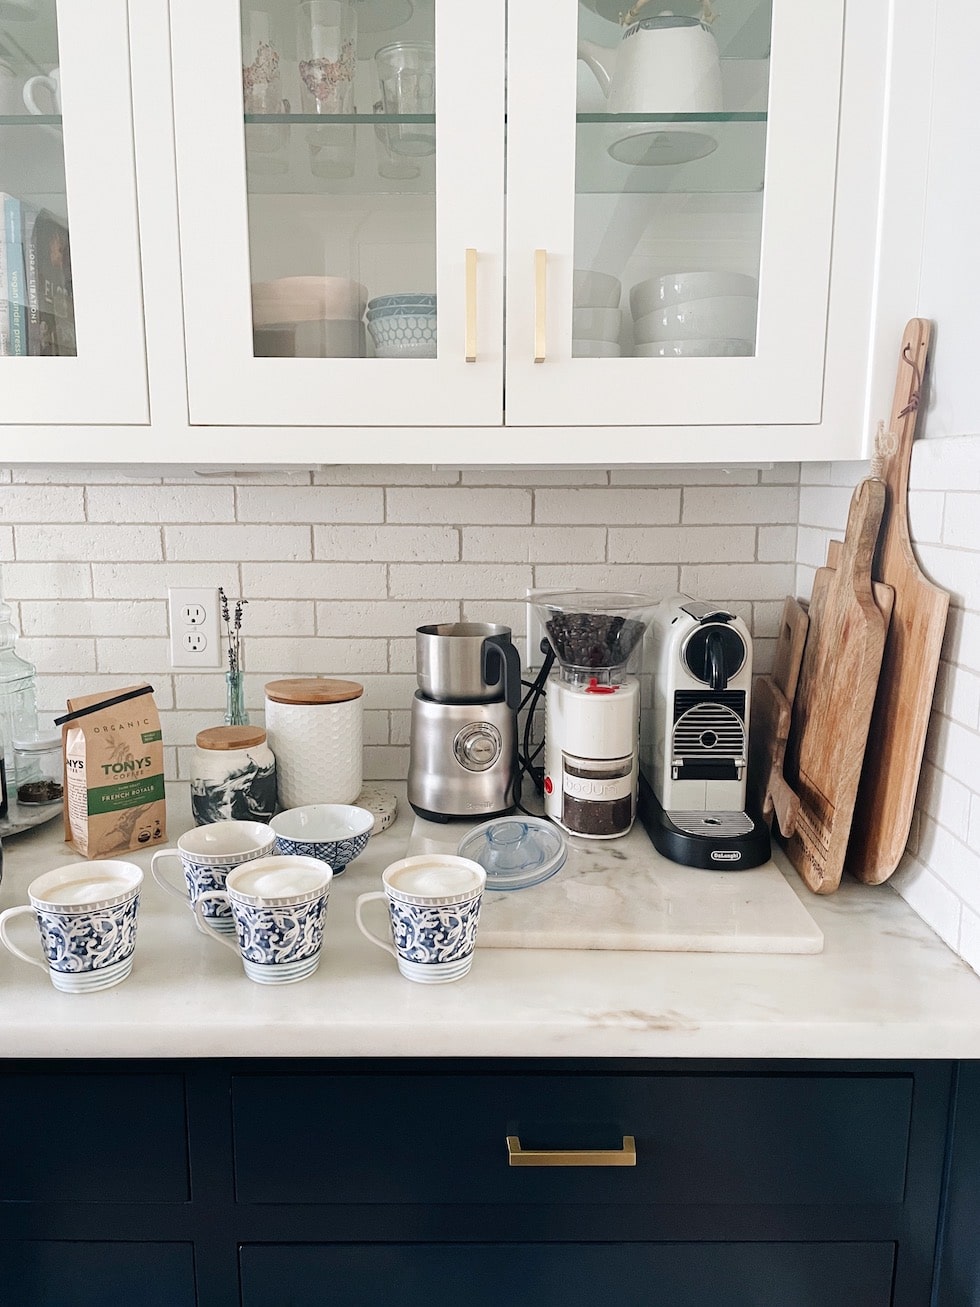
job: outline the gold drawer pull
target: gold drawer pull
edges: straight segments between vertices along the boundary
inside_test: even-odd
[[[535,309],[534,364],[544,363],[546,356],[547,279],[547,250],[537,249],[534,256],[535,268]]]
[[[466,292],[465,315],[465,363],[475,363],[477,359],[477,250],[469,247],[465,252],[465,286]]]
[[[622,1149],[598,1150],[523,1150],[518,1136],[506,1136],[509,1166],[554,1167],[560,1166],[593,1167],[636,1166],[635,1136],[623,1136]]]

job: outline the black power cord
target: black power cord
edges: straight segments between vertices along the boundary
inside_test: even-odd
[[[528,776],[538,796],[543,796],[544,767],[534,765],[544,745],[540,744],[531,752],[531,735],[534,715],[541,699],[546,696],[545,685],[555,661],[555,654],[548,640],[542,639],[540,648],[545,660],[533,682],[521,681],[528,690],[521,703],[518,711],[526,711],[523,735],[523,748],[518,750],[517,766],[514,793],[516,806],[524,815],[537,816],[541,814],[531,812],[521,803],[522,777]]]

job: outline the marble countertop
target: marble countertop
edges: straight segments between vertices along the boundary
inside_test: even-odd
[[[379,887],[381,870],[406,852],[414,821],[401,788],[399,818],[333,883],[323,957],[317,974],[298,984],[268,990],[248,981],[234,955],[196,930],[191,914],[146,876],[133,974],[114,989],[84,995],[57,993],[43,974],[0,949],[0,1057],[422,1056],[980,1058],[980,978],[950,951],[890,888],[847,883],[832,897],[811,896],[787,863],[779,864],[788,882],[824,934],[824,951],[809,955],[479,948],[470,975],[451,985],[426,987],[401,979],[392,959],[359,935],[352,915],[356,894]],[[44,870],[74,860],[57,821],[6,840],[0,909],[26,901],[26,884]],[[191,825],[186,785],[168,785],[169,827],[172,841]],[[30,922],[16,923],[18,939],[30,937]],[[148,872],[150,853],[130,855]]]

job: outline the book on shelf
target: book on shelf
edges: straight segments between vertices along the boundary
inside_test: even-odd
[[[14,269],[14,285],[24,317],[23,350],[8,348],[7,353],[21,352],[33,355],[74,356],[76,351],[69,238],[67,226],[53,213],[9,194],[2,194],[3,214],[3,241],[9,269]]]
[[[7,356],[23,356],[28,353],[26,277],[23,248],[19,245],[8,244],[5,239],[0,246],[0,354]]]

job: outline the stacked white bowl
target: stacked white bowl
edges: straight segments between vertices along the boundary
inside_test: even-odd
[[[573,273],[573,326],[572,357],[619,357],[621,353],[619,341],[622,317],[619,306],[622,290],[620,280],[608,274],[576,269]]]
[[[636,357],[698,357],[745,356],[754,353],[758,307],[758,280],[750,275],[725,271],[688,271],[654,277],[633,286],[630,291],[630,303],[633,320]]]

